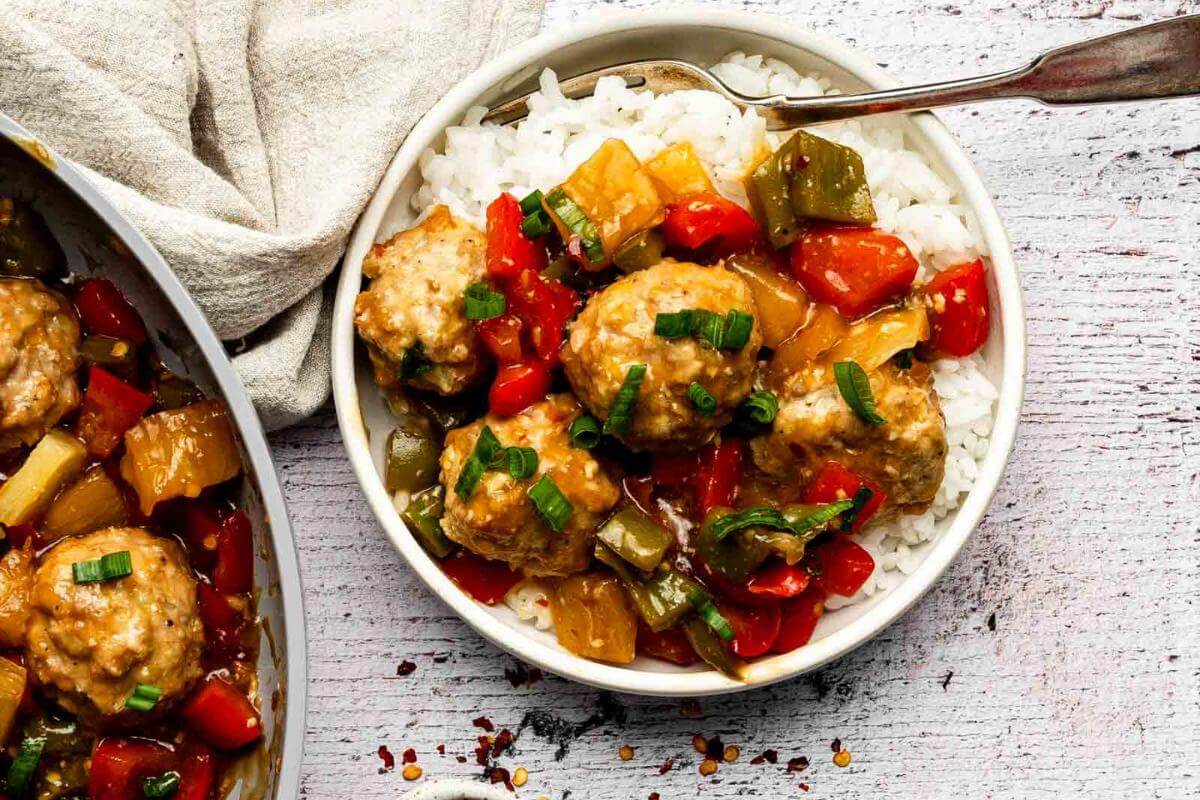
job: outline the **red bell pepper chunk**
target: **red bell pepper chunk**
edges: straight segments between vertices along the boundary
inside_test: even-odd
[[[695,453],[664,452],[654,454],[651,470],[651,477],[655,485],[676,490],[680,490],[692,487],[699,467],[699,461]]]
[[[773,644],[771,651],[778,654],[791,652],[808,643],[823,612],[826,598],[825,592],[820,585],[815,582],[801,594],[785,602],[780,609],[782,615],[780,633]]]
[[[171,800],[209,800],[215,781],[215,758],[211,750],[199,742],[187,741],[177,750],[177,764],[176,769],[180,775],[180,783]]]
[[[108,279],[94,278],[82,282],[74,300],[84,329],[89,334],[108,336],[124,340],[140,346],[147,338],[146,328],[139,314]]]
[[[578,293],[558,281],[545,279],[533,270],[524,270],[508,283],[505,288],[509,310],[521,319],[527,332],[534,351],[540,359],[553,366],[557,364],[566,324],[574,314],[579,301]]]
[[[714,507],[732,505],[742,478],[743,468],[742,459],[743,441],[738,439],[729,438],[707,448],[700,454],[695,484],[697,505],[704,515]]]
[[[461,549],[441,562],[442,569],[461,589],[478,601],[487,605],[492,605],[501,600],[515,584],[521,580],[520,574],[514,571],[505,563],[485,559],[467,550]]]
[[[509,365],[500,368],[489,391],[488,398],[489,411],[498,416],[505,417],[518,413],[534,403],[544,399],[551,385],[551,374],[549,368],[542,362],[533,360],[525,363]]]
[[[176,759],[174,751],[163,745],[146,739],[118,738],[107,737],[101,740],[93,752],[89,771],[88,794],[90,800],[144,800],[142,785],[146,778],[158,776],[174,768]]]
[[[245,619],[241,612],[230,604],[228,597],[206,582],[197,582],[198,611],[206,633],[206,640],[212,647],[221,652],[230,653],[240,649],[239,635]]]
[[[658,632],[653,632],[643,624],[639,628],[636,643],[637,649],[640,653],[681,666],[687,666],[696,663],[698,659],[685,634],[677,628],[671,628]]]
[[[936,275],[925,288],[930,329],[929,347],[937,353],[958,357],[965,357],[975,352],[983,346],[988,337],[989,307],[985,268],[982,260],[977,260],[952,267]]]
[[[220,529],[220,524],[216,511],[203,502],[195,501],[186,504],[183,511],[183,534],[192,564],[207,575],[216,563]]]
[[[482,321],[478,324],[477,329],[480,339],[487,349],[501,366],[522,362],[524,357],[521,339],[522,324],[521,319],[509,312],[503,315]]]
[[[824,227],[806,232],[791,248],[791,272],[814,300],[833,305],[844,318],[857,319],[901,298],[908,292],[919,267],[917,260],[899,238],[875,229],[865,228]]]
[[[212,574],[213,583],[216,589],[227,594],[250,593],[253,588],[253,578],[254,562],[252,525],[246,514],[240,510],[236,510],[221,519],[218,533],[216,559]]]
[[[668,206],[661,230],[668,245],[680,248],[695,250],[711,242],[722,252],[730,253],[753,248],[759,241],[760,231],[757,223],[751,214],[740,206],[718,194],[710,192],[701,192],[682,196]]]
[[[23,548],[26,542],[30,540],[33,551],[39,551],[50,543],[44,534],[29,523],[23,523],[10,526],[6,529],[6,537],[13,549]]]
[[[735,654],[744,658],[753,658],[768,652],[780,634],[782,617],[779,608],[775,606],[752,608],[742,608],[732,604],[718,602],[718,609],[729,622],[734,632],[734,638],[729,646]]]
[[[853,498],[860,488],[865,487],[872,491],[871,498],[856,515],[851,532],[858,532],[880,508],[886,500],[886,496],[882,488],[872,481],[866,479],[847,469],[837,462],[830,461],[825,463],[817,474],[806,488],[802,499],[804,503],[817,504],[825,504]]]
[[[186,727],[207,744],[219,750],[235,750],[257,740],[262,734],[262,725],[258,712],[244,693],[225,681],[212,677],[195,690],[180,708],[179,714]]]
[[[153,397],[136,389],[100,367],[92,365],[88,372],[88,382],[75,432],[86,444],[89,454],[95,457],[104,458],[111,455],[121,441],[124,433],[137,423],[153,403]]]
[[[746,587],[748,592],[758,596],[785,599],[794,597],[805,591],[811,582],[811,574],[799,565],[790,565],[782,561],[778,561],[754,573]]]
[[[815,552],[821,568],[816,580],[823,588],[825,592],[849,597],[858,592],[874,570],[875,564],[870,554],[848,536],[839,533],[829,540],[823,541],[815,546]]]
[[[524,216],[516,199],[504,192],[488,206],[486,213],[486,268],[489,276],[500,279],[511,278],[526,270],[541,271],[547,264],[546,248],[540,243],[527,239],[521,229]]]

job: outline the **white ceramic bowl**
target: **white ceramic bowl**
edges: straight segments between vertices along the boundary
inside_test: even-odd
[[[789,678],[812,669],[867,641],[911,606],[936,581],[977,526],[999,482],[1014,439],[1023,392],[1025,361],[1025,327],[1018,277],[1002,222],[977,173],[945,127],[932,114],[913,115],[908,122],[912,139],[939,172],[958,187],[977,218],[991,256],[992,329],[984,354],[989,378],[998,386],[1000,395],[990,446],[975,484],[915,572],[896,587],[865,602],[824,615],[810,644],[789,654],[756,660],[742,684],[706,668],[681,669],[642,658],[627,667],[606,665],[575,656],[558,646],[553,636],[517,619],[505,606],[487,608],[460,592],[410,535],[395,510],[381,478],[383,440],[394,425],[376,389],[353,327],[353,303],[362,283],[361,262],[371,244],[409,226],[415,217],[408,200],[420,184],[417,162],[425,148],[441,145],[444,128],[458,124],[468,106],[493,104],[500,98],[534,88],[538,73],[548,65],[564,77],[597,67],[636,59],[672,57],[710,64],[734,49],[778,57],[802,71],[819,71],[844,90],[893,87],[898,82],[848,46],[785,21],[758,14],[692,10],[617,14],[545,33],[481,67],[452,89],[421,120],[398,151],[356,229],[345,256],[333,317],[333,385],[340,427],[354,469],[373,510],[393,544],[431,589],[482,635],[517,656],[550,671],[595,686],[634,693],[667,696],[695,696],[732,692]]]

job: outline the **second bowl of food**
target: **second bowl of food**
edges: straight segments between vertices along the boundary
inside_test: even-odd
[[[1013,443],[1024,372],[1024,326],[1017,275],[1000,220],[978,177],[945,128],[931,115],[843,122],[799,131],[767,132],[761,119],[708,92],[641,93],[606,78],[587,99],[563,97],[555,78],[625,61],[672,57],[703,64],[743,93],[807,95],[895,85],[893,80],[842,44],[756,15],[688,12],[616,16],[535,39],[467,77],[428,113],[399,150],[348,247],[335,310],[334,385],[343,437],[370,504],[392,541],[430,587],[483,635],[520,657],[567,677],[622,691],[679,696],[733,691],[798,675],[864,642],[904,611],[937,579],[982,517]],[[482,107],[535,88],[527,118],[508,128],[480,122]]]

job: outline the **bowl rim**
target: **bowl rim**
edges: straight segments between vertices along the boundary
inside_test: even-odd
[[[1025,313],[1019,278],[1003,223],[978,173],[947,128],[930,112],[911,115],[912,121],[961,187],[962,196],[975,213],[983,236],[988,243],[997,287],[1004,348],[1000,393],[990,444],[974,486],[918,568],[870,609],[838,631],[791,653],[771,659],[770,668],[744,682],[732,680],[712,670],[693,673],[640,671],[591,661],[538,641],[511,626],[497,624],[493,616],[454,585],[404,527],[374,465],[360,406],[355,370],[353,304],[361,285],[361,261],[371,244],[402,180],[415,166],[424,148],[444,129],[459,122],[464,107],[508,77],[562,47],[599,36],[657,27],[707,27],[735,30],[803,49],[843,68],[873,86],[886,89],[899,85],[899,81],[839,40],[766,14],[740,11],[691,9],[611,12],[561,30],[542,33],[479,67],[456,85],[423,116],[399,148],[353,232],[344,260],[334,306],[331,357],[334,395],[338,422],[352,467],[374,513],[394,547],[432,591],[483,637],[514,655],[561,676],[603,689],[666,697],[694,697],[743,691],[777,682],[810,671],[868,641],[901,615],[932,587],[979,524],[997,488],[1013,446],[1023,396],[1026,361]]]
[[[307,647],[303,595],[296,544],[279,480],[261,422],[210,323],[160,253],[71,160],[58,153],[41,139],[0,111],[0,137],[9,139],[30,152],[32,146],[41,150],[34,157],[98,216],[123,242],[178,313],[209,366],[229,408],[249,461],[248,473],[259,489],[278,569],[287,651],[287,682],[283,689],[287,707],[283,729],[280,766],[274,796],[280,800],[298,796],[306,722],[307,700]]]

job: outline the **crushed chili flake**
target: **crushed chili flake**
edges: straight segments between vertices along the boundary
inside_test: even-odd
[[[618,753],[621,760],[624,761],[629,761],[633,759],[635,755],[635,751],[634,748],[627,744],[623,744],[619,749]]]
[[[519,767],[513,772],[511,780],[513,785],[516,787],[521,787],[525,785],[528,779],[528,771],[523,767]]]
[[[397,666],[396,675],[402,677],[410,675],[416,671],[417,665],[413,662],[408,660],[404,660]]]
[[[467,762],[467,757],[462,755],[458,755],[455,757],[457,762],[461,764]]]
[[[435,747],[439,755],[445,755],[446,749],[444,744],[439,744]]]
[[[832,752],[836,753],[842,749],[842,744],[840,738],[835,738],[831,744],[831,748]]]
[[[531,686],[544,678],[544,673],[538,668],[528,668],[523,664],[518,663],[514,667],[504,669],[504,674],[506,678],[515,689],[521,686]]]
[[[660,796],[658,792],[653,792],[648,796],[648,800],[660,800]]]
[[[415,749],[409,748],[402,753],[402,761],[406,764],[416,763],[417,759],[417,755]]]
[[[513,735],[509,729],[505,728],[496,736],[492,745],[491,754],[493,758],[497,758],[510,748],[513,743],[514,739]]]
[[[713,736],[708,739],[706,745],[705,753],[716,760],[722,760],[725,750],[725,745],[719,736]]]
[[[489,781],[493,784],[503,783],[508,790],[512,791],[514,787],[509,772],[506,768],[496,766],[491,768],[489,775]]]
[[[674,765],[674,757],[668,757],[664,762],[658,769],[659,775],[664,775],[672,769]]]
[[[800,782],[799,787],[803,792],[808,792],[810,787],[807,783],[801,783]]]
[[[849,751],[845,749],[841,749],[837,753],[833,755],[833,761],[836,766],[844,768],[851,763],[851,755]]]
[[[789,760],[787,763],[787,773],[801,772],[808,768],[810,762],[806,756],[799,756]]]
[[[486,736],[478,736],[478,745],[475,749],[476,764],[487,767],[488,759],[492,744],[492,740]]]
[[[710,776],[717,772],[718,768],[718,764],[716,760],[711,758],[706,758],[699,764],[699,773],[704,776]]]
[[[402,771],[402,777],[407,781],[414,781],[419,779],[423,775],[423,770],[417,764],[407,764]]]
[[[495,727],[493,722],[485,716],[481,716],[473,719],[473,725],[486,731],[491,732],[495,730]]]
[[[734,745],[727,745],[723,751],[723,760],[726,762],[735,762],[740,756],[740,748]]]
[[[395,765],[395,760],[393,755],[388,749],[386,745],[380,745],[378,749],[378,756],[382,759],[383,765],[379,770],[380,774],[392,771]]]
[[[707,750],[707,741],[701,734],[695,734],[692,739],[692,744],[697,753],[706,754]]]
[[[752,758],[750,764],[759,765],[763,763],[767,763],[776,764],[778,759],[778,754],[776,750],[772,749],[765,750],[759,755]]]

